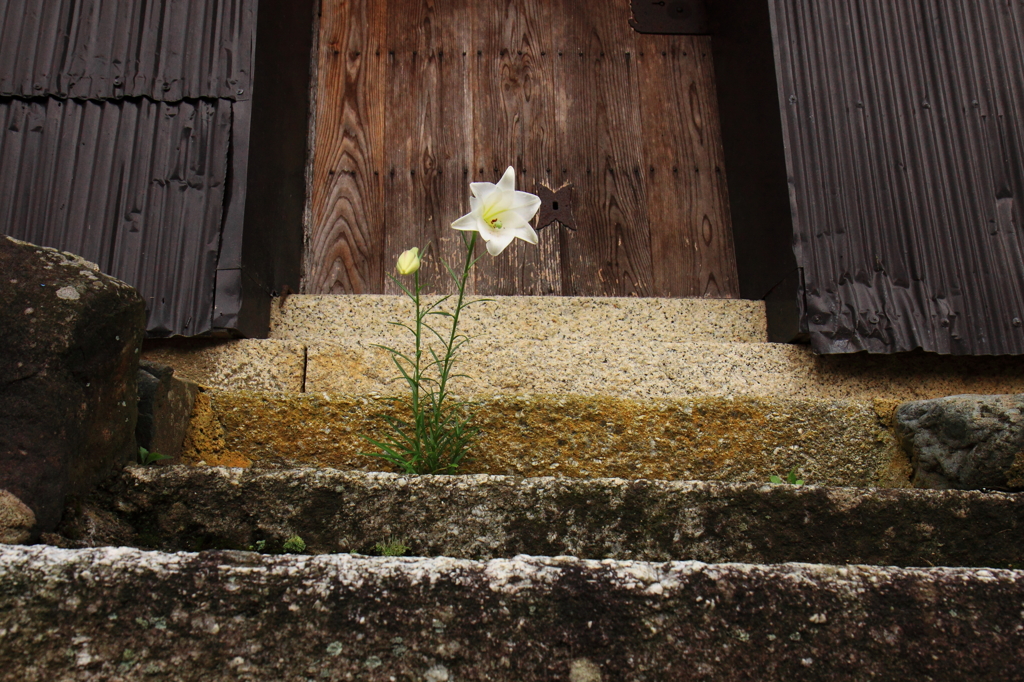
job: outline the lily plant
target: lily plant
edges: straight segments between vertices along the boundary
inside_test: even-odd
[[[410,248],[399,256],[396,266],[397,275],[414,277],[410,287],[393,275],[388,276],[413,302],[415,313],[413,323],[391,322],[409,331],[415,339],[411,353],[385,346],[409,390],[409,397],[393,399],[409,417],[404,419],[392,416],[384,417],[390,432],[380,440],[363,437],[380,451],[362,454],[384,459],[406,474],[456,474],[479,431],[470,424],[464,402],[453,400],[450,383],[457,375],[452,372],[458,351],[470,340],[457,330],[463,310],[486,299],[466,301],[466,290],[470,272],[480,257],[475,255],[477,239],[482,238],[490,255],[496,257],[517,237],[535,245],[539,236],[530,224],[542,204],[536,195],[515,190],[515,169],[509,166],[498,183],[471,183],[470,213],[451,223],[453,229],[473,233],[462,238],[466,253],[460,272],[444,263],[457,291],[430,304],[423,303],[419,271],[427,249]],[[450,311],[441,308],[450,299],[454,299],[454,308]]]

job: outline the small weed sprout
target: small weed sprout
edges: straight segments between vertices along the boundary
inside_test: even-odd
[[[155,464],[160,461],[172,459],[174,458],[155,452],[151,452],[145,448],[140,446],[139,449],[139,463],[142,465],[147,466]]]
[[[782,484],[787,483],[796,486],[801,486],[804,484],[804,480],[797,478],[796,471],[797,470],[793,469],[786,475],[786,478],[784,479],[774,474],[770,476],[770,482],[774,484]]]
[[[405,542],[404,538],[399,538],[392,536],[383,542],[379,542],[375,545],[374,549],[380,556],[391,557],[403,556],[411,548]]]
[[[306,550],[306,544],[300,536],[296,535],[286,540],[283,545],[283,551],[286,553],[300,554]]]
[[[249,545],[248,550],[259,553],[263,553],[266,547],[266,540],[257,540],[254,545]]]

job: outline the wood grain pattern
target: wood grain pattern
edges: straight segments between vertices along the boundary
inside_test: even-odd
[[[433,2],[405,0],[388,15],[386,36],[387,62],[386,76],[387,88],[384,101],[385,121],[385,238],[384,251],[385,271],[394,274],[392,264],[405,249],[425,246],[424,234],[433,234],[433,215],[428,215],[428,198],[422,188],[430,181],[424,178],[424,168],[429,162],[433,145],[433,129],[437,103],[437,77],[436,60],[431,51],[435,21]],[[420,277],[427,283],[436,278],[435,268],[421,268]],[[384,282],[384,293],[395,294],[401,290],[387,277]]]
[[[700,152],[697,156],[701,177],[703,205],[705,209],[702,219],[701,239],[698,243],[698,279],[700,285],[695,295],[706,298],[740,298],[740,290],[731,217],[714,69],[710,37],[698,37],[695,47],[695,55],[699,47],[698,69],[689,88],[692,115],[684,118],[695,132],[699,127]],[[689,75],[689,69],[676,74],[677,80],[685,80]]]
[[[388,0],[325,0],[320,26],[311,218],[306,257],[304,290],[311,293],[380,293],[384,271],[383,188],[381,172],[383,165],[384,117],[380,103],[385,82],[380,53]]]
[[[651,229],[653,295],[669,297],[701,297],[724,298],[739,296],[724,174],[713,77],[711,70],[709,38],[693,36],[637,35],[637,63],[640,76],[640,103],[644,135],[644,151],[649,182],[648,205]]]
[[[551,173],[557,162],[557,150],[554,132],[554,87],[551,52],[552,22],[551,6],[547,0],[502,0],[475,3],[475,29],[476,55],[472,89],[477,119],[474,128],[474,181],[496,182],[510,164],[517,169],[517,189],[535,193],[538,183],[552,184]],[[517,239],[498,257],[483,256],[475,271],[478,292],[489,295],[540,295],[561,293],[560,245],[557,231],[540,232],[538,246]]]
[[[469,90],[469,48],[472,32],[471,0],[407,0],[401,12],[392,13],[388,21],[389,88],[385,106],[387,121],[385,133],[388,156],[385,259],[394,259],[407,247],[431,245],[420,272],[420,280],[426,293],[452,292],[455,287],[443,263],[447,262],[457,270],[464,256],[461,235],[450,229],[450,223],[468,210],[468,165],[471,149],[469,141],[474,119]],[[385,293],[395,293],[399,290],[389,279],[385,283]]]
[[[432,238],[438,246],[437,256],[452,266],[459,273],[466,255],[463,240],[468,234],[451,229],[451,223],[469,211],[469,196],[470,168],[473,158],[473,131],[476,121],[472,98],[471,84],[474,0],[447,0],[438,4],[438,16],[440,23],[439,39],[435,47],[438,56],[439,80],[439,102],[436,132],[437,146],[434,150],[438,172],[433,190],[436,196],[437,217]],[[456,287],[439,259],[437,263],[439,280],[435,280],[435,292],[452,293]],[[468,292],[475,293],[475,283],[472,276],[468,283]]]
[[[695,130],[700,123],[700,153],[697,157],[702,187],[708,188],[700,194],[706,200],[698,244],[699,262],[697,278],[700,283],[698,296],[705,298],[739,298],[739,274],[736,269],[736,254],[732,231],[732,217],[729,211],[729,189],[725,169],[725,151],[722,145],[722,130],[718,112],[718,93],[715,86],[715,70],[710,36],[697,37],[694,53],[700,48],[696,74],[689,88],[692,114],[687,120]]]
[[[473,285],[479,294],[733,297],[738,293],[708,37],[640,36],[628,28],[629,0],[324,0],[319,57],[317,116],[306,292],[313,293],[396,292],[385,276],[402,250],[430,242],[433,251],[420,274],[428,292],[452,291],[441,261],[457,264],[462,257],[461,234],[450,229],[451,222],[468,211],[469,181],[496,181],[510,164],[518,169],[517,187],[526,191],[573,182],[577,233],[554,226],[541,232],[538,247],[517,240],[496,260],[486,255],[478,264]]]
[[[650,296],[651,287],[651,258],[645,176],[640,172],[643,150],[638,106],[639,92],[634,55],[635,35],[628,25],[630,0],[610,0],[598,3],[585,0],[556,0],[564,19],[555,28],[556,60],[556,83],[559,93],[556,117],[558,137],[562,150],[562,182],[572,182],[576,188],[575,213],[580,229],[575,232],[562,231],[562,254],[563,292],[569,295],[604,296]]]

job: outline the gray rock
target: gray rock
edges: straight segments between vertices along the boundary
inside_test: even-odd
[[[0,236],[0,394],[0,488],[8,490],[31,508],[36,518],[33,538],[58,525],[67,496],[85,496],[98,482],[116,472],[137,456],[134,434],[137,413],[136,374],[145,321],[145,303],[131,287],[98,271],[98,267],[76,256]]]
[[[345,555],[265,556],[244,552],[160,553],[121,548],[70,550],[36,547],[0,547],[0,671],[18,682],[166,679],[184,682],[221,679],[258,680],[316,680],[549,681],[717,680],[771,682],[882,680],[1020,680],[1020,653],[1024,648],[1021,607],[1024,598],[1024,571],[887,567],[626,562],[524,557],[483,562],[442,558],[386,558]]]
[[[174,369],[166,365],[142,360],[138,374],[139,412],[136,434],[138,445],[154,453],[158,453],[171,458],[167,464],[180,459],[182,448],[189,425],[198,389],[196,385],[173,377]]]
[[[17,497],[5,490],[0,490],[0,544],[20,544],[28,541],[36,522],[34,513]]]
[[[1024,486],[1021,474],[1024,463],[1024,395],[1001,395],[987,396],[964,395],[905,403],[896,410],[895,428],[898,440],[913,462],[913,486],[922,488],[971,490],[984,488],[1013,489]]]

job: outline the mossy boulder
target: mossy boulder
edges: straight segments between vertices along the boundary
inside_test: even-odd
[[[76,256],[0,236],[0,377],[0,486],[32,509],[36,520],[32,538],[57,526],[67,495],[86,495],[98,482],[116,472],[136,456],[136,372],[145,323],[145,302],[132,287],[100,272],[97,266]]]

